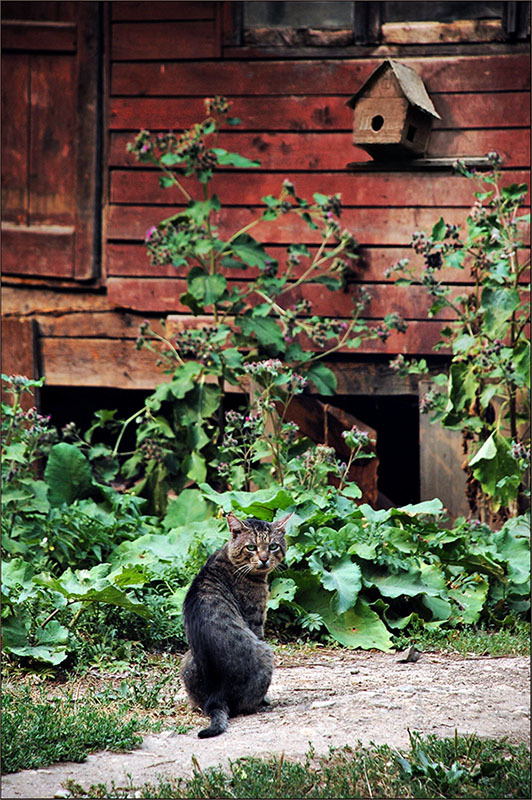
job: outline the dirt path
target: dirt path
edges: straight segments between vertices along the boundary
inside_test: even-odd
[[[69,778],[86,787],[99,782],[121,786],[129,785],[128,773],[136,786],[155,781],[158,774],[190,775],[193,754],[203,768],[245,755],[285,754],[291,757],[303,757],[311,741],[318,755],[328,752],[329,747],[361,742],[408,748],[408,729],[443,737],[474,732],[483,737],[508,737],[511,742],[530,741],[529,661],[526,657],[482,658],[466,659],[449,655],[425,654],[415,663],[399,663],[397,656],[372,652],[320,651],[306,658],[282,659],[276,669],[270,692],[272,706],[265,712],[231,720],[228,731],[217,739],[199,740],[195,734],[206,721],[199,716],[194,730],[184,735],[163,733],[146,737],[141,749],[125,754],[100,753],[89,756],[83,764],[69,763],[3,776],[1,797],[6,798],[43,798],[66,797],[62,784]]]

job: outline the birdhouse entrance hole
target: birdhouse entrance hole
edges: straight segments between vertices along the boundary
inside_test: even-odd
[[[380,115],[376,115],[372,118],[371,122],[371,126],[374,131],[379,131],[382,127],[384,123],[384,118]]]

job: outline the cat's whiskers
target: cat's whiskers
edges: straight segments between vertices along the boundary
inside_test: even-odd
[[[235,579],[240,580],[253,570],[252,564],[246,563],[235,569]]]

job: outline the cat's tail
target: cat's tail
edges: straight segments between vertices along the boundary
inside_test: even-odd
[[[224,705],[214,706],[207,711],[212,720],[209,727],[199,731],[198,736],[200,738],[207,738],[219,735],[227,729],[229,716],[227,706]]]

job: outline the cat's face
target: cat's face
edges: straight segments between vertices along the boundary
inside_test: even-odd
[[[282,561],[286,553],[285,526],[292,514],[277,522],[271,523],[253,518],[242,520],[230,513],[227,518],[231,534],[228,550],[229,557],[236,569],[244,574],[254,573],[266,575],[278,566]]]

